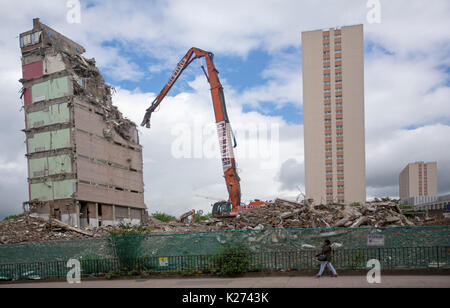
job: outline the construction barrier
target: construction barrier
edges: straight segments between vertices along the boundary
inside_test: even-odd
[[[339,250],[335,251],[332,257],[333,266],[339,270],[355,270],[368,269],[367,262],[373,259],[380,261],[382,270],[403,269],[450,269],[450,252],[448,247],[415,247],[405,248],[378,248]],[[80,262],[82,276],[103,276],[109,273],[121,273],[125,275],[137,275],[143,273],[149,274],[154,273],[211,273],[217,268],[217,264],[220,257],[212,255],[191,255],[187,256],[150,257],[142,257],[134,259],[85,259]],[[298,251],[262,252],[249,255],[248,266],[248,271],[301,270],[309,270],[318,269],[319,264],[314,257],[319,251]],[[73,266],[67,266],[66,261],[51,261],[47,262],[37,262],[22,264],[0,264],[0,280],[39,279],[54,277],[65,278]]]
[[[65,276],[68,270],[66,264],[68,260],[75,259],[81,262],[84,275],[95,275],[127,268],[143,267],[148,271],[187,271],[191,269],[205,271],[214,267],[215,256],[225,245],[244,244],[251,250],[250,269],[272,270],[277,269],[311,269],[318,265],[313,258],[318,252],[324,239],[329,239],[334,245],[334,263],[337,268],[365,268],[367,260],[378,259],[384,268],[397,269],[416,268],[449,267],[450,226],[434,227],[357,228],[321,229],[279,229],[243,231],[222,231],[169,235],[143,235],[115,237],[96,239],[53,242],[39,242],[0,246],[0,278],[23,277],[31,277],[35,275],[39,277]]]

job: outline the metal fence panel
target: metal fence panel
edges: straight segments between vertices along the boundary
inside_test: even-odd
[[[314,259],[324,239],[330,239],[334,245],[333,264],[339,269],[364,269],[369,259],[378,259],[384,269],[449,268],[450,226],[433,227],[365,228],[321,229],[281,229],[250,231],[225,231],[170,235],[129,236],[97,239],[8,245],[0,245],[0,278],[14,279],[40,277],[64,277],[68,271],[66,264],[69,259],[76,259],[81,262],[83,275],[98,275],[125,269],[129,271],[166,272],[178,272],[209,271],[215,267],[216,255],[226,244],[246,244],[252,252],[249,270],[314,269],[319,265]],[[368,246],[368,237],[374,234],[383,236],[385,246],[379,247]]]

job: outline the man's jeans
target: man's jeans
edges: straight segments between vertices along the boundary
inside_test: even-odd
[[[326,266],[330,269],[333,274],[337,276],[337,272],[336,271],[331,263],[332,262],[326,261],[322,261],[321,263],[320,270],[318,274],[319,276],[323,276],[322,275]]]

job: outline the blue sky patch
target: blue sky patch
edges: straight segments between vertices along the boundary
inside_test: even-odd
[[[255,108],[250,105],[243,105],[243,113],[254,112],[258,112],[266,115],[275,116],[281,116],[287,123],[292,124],[303,124],[303,113],[302,108],[293,104],[287,104],[280,108],[276,108],[274,104],[262,102],[258,108]]]

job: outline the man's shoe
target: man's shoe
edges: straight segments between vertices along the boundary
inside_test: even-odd
[[[337,278],[339,276],[337,275],[333,275],[334,278]]]
[[[315,274],[316,278],[320,278],[321,276],[317,274],[316,275]]]

